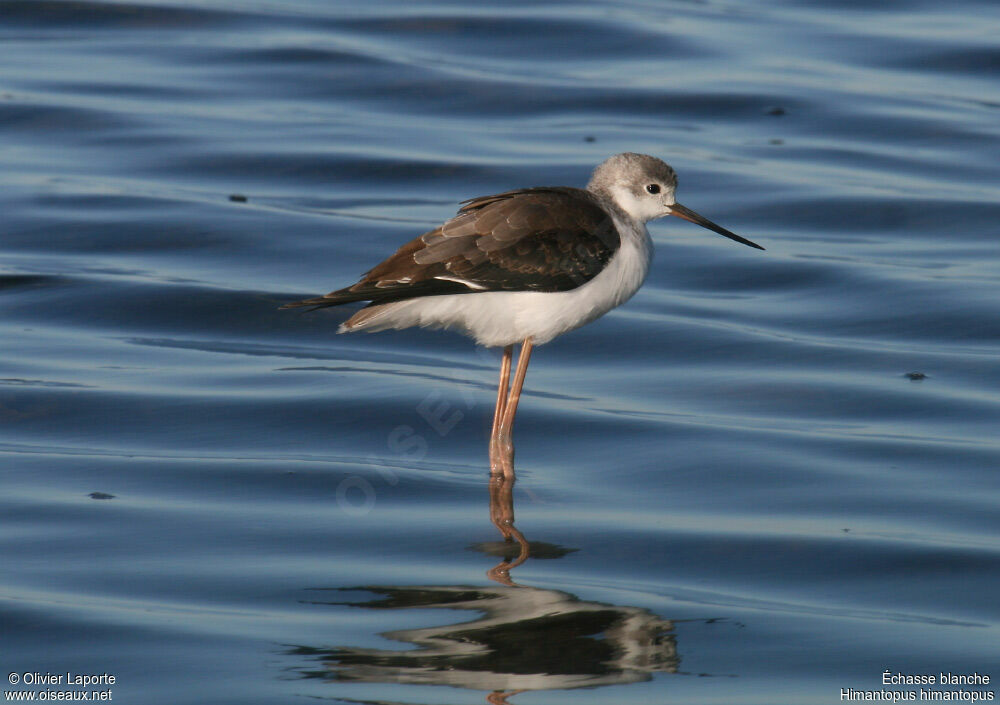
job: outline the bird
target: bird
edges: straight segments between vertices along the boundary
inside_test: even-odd
[[[720,226],[676,202],[677,176],[675,170],[657,157],[629,152],[611,156],[595,168],[586,187],[544,186],[517,189],[464,200],[454,218],[412,240],[363,275],[357,283],[321,296],[288,303],[280,308],[323,308],[357,302],[368,302],[339,326],[340,333],[421,327],[454,329],[471,337],[482,346],[504,348],[490,440],[490,458],[512,453],[513,425],[533,348],[590,322],[629,300],[647,278],[654,249],[646,223],[668,215],[683,219],[755,249],[765,248]],[[512,383],[510,378],[514,345],[521,345]]]

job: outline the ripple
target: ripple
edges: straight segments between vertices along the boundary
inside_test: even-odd
[[[40,3],[33,0],[1,0],[0,11],[7,23],[39,29],[49,29],[60,26],[76,29],[84,28],[119,29],[181,29],[218,27],[232,18],[232,14],[201,8],[164,5],[152,5],[124,2],[114,3],[65,0],[46,0]]]

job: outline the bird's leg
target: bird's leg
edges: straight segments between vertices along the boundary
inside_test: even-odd
[[[512,452],[512,433],[514,421],[533,346],[532,338],[528,337],[523,341],[519,355],[517,367],[510,393],[507,399],[498,431],[498,441],[508,452]]]
[[[500,427],[506,407],[509,390],[509,382],[513,350],[513,345],[508,345],[504,349],[501,365],[500,376],[496,406],[492,427],[489,450],[490,454],[491,475],[495,477],[503,477],[509,474],[506,468],[512,464],[509,453],[505,453],[501,450],[500,435]]]
[[[491,434],[491,446],[497,438],[501,420],[503,416],[507,401],[511,365],[513,349],[513,345],[509,345],[504,348],[501,365],[497,399]]]

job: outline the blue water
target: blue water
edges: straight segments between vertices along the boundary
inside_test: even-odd
[[[112,674],[114,703],[744,703],[805,705],[840,702],[841,689],[882,690],[882,672],[1000,674],[1000,182],[998,178],[1000,14],[994,2],[741,1],[449,2],[280,0],[1,1],[0,12],[0,663],[5,674]],[[594,164],[621,150],[657,154],[679,171],[679,201],[768,249],[759,253],[673,218],[650,225],[658,254],[647,284],[629,304],[535,351],[517,424],[516,526],[532,547],[524,563],[489,521],[487,442],[499,356],[451,333],[419,331],[336,337],[343,311],[277,311],[279,304],[345,286],[400,244],[453,214],[461,199],[527,185],[584,185]]]

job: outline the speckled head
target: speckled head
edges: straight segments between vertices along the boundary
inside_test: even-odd
[[[706,218],[676,202],[675,195],[677,177],[674,169],[661,160],[652,156],[634,153],[621,153],[607,159],[595,169],[587,187],[590,192],[601,198],[609,200],[633,220],[643,224],[654,219],[671,215],[690,221],[740,243],[763,250],[764,248],[719,226]]]
[[[674,169],[658,158],[638,153],[623,153],[612,156],[595,169],[587,187],[589,191],[609,199],[634,219],[642,223],[671,214],[670,208],[675,202],[674,194],[677,184],[677,178]]]

